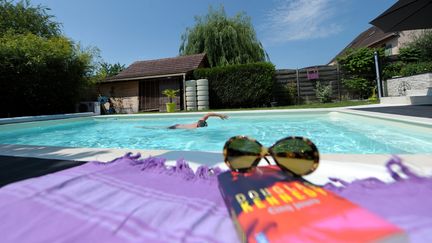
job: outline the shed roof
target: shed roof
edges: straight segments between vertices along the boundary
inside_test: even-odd
[[[347,50],[351,48],[370,47],[374,47],[384,41],[391,37],[396,36],[397,36],[397,32],[393,32],[385,33],[381,30],[378,28],[374,26],[373,26],[368,29],[360,34],[351,42],[340,52],[328,63],[331,63],[338,57],[344,54]]]
[[[200,67],[204,67],[208,66],[207,58],[205,53],[201,53],[203,54],[198,54],[168,58],[152,60],[142,61],[137,61],[131,64],[131,65],[115,76],[108,78],[102,82],[125,81],[132,79],[147,78],[158,76],[174,74],[180,74],[189,72],[194,70]]]

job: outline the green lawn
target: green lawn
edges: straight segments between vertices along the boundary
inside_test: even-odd
[[[273,107],[251,108],[247,108],[225,109],[219,109],[217,110],[213,109],[210,111],[226,111],[245,110],[258,110],[279,109],[297,109],[318,108],[331,108],[338,107],[353,106],[366,105],[373,104],[377,104],[380,102],[378,101],[369,101],[365,100],[367,101],[345,101],[330,103],[315,103],[298,105],[282,106]]]
[[[279,109],[297,109],[318,108],[332,108],[336,107],[357,106],[362,105],[377,104],[380,102],[378,101],[370,101],[364,100],[366,101],[345,101],[330,103],[316,103],[297,105],[284,106],[270,107],[250,108],[246,108],[224,109],[214,109],[198,111],[198,112],[214,111],[230,111],[251,110],[258,110]],[[144,114],[153,113],[159,113],[159,111],[154,111],[150,112],[138,112],[141,113],[146,113]],[[197,111],[176,111],[179,112],[197,112]]]

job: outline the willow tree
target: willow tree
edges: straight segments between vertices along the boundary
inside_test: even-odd
[[[209,60],[210,66],[222,66],[234,64],[243,64],[264,61],[268,61],[268,56],[259,40],[257,39],[255,31],[251,23],[250,18],[243,13],[239,13],[233,17],[228,17],[222,7],[215,10],[210,7],[207,15],[195,17],[195,25],[191,28],[187,28],[185,32],[181,37],[181,45],[179,51],[180,55],[185,55],[196,54],[205,52]]]

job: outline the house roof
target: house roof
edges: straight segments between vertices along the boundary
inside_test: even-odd
[[[200,67],[204,67],[208,65],[206,54],[202,52],[202,54],[189,55],[170,58],[142,61],[137,61],[131,64],[131,65],[115,76],[107,78],[102,82],[125,81],[132,79],[147,78],[158,76],[161,76],[173,74],[181,74],[189,72],[194,70]]]
[[[344,54],[347,50],[351,48],[370,47],[374,47],[391,37],[399,35],[396,33],[398,32],[393,32],[385,33],[381,30],[378,28],[374,26],[373,26],[368,29],[360,34],[329,62],[330,63],[331,63],[336,60],[336,58]]]

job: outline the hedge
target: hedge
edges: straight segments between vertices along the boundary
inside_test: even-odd
[[[220,67],[198,69],[193,72],[196,79],[200,79],[205,78],[209,80],[210,108],[214,109],[225,108],[262,107],[264,105],[268,105],[272,100],[272,91],[274,83],[275,67],[271,63],[259,62],[259,63],[232,65]]]
[[[2,105],[0,112],[0,117],[65,113],[74,111],[74,106],[77,101],[81,89],[86,83],[86,76],[89,70],[90,56],[84,53],[77,51],[71,41],[63,37],[44,38],[31,34],[26,34],[22,35],[7,35],[0,37],[0,102]]]
[[[383,78],[385,79],[389,79],[396,76],[409,76],[426,73],[431,72],[432,72],[432,62],[424,62],[410,63],[396,62],[394,63],[389,64],[384,68],[383,73]]]
[[[432,62],[420,62],[418,63],[410,63],[403,66],[400,71],[400,75],[405,76],[409,76],[426,73],[431,72],[432,72]]]

